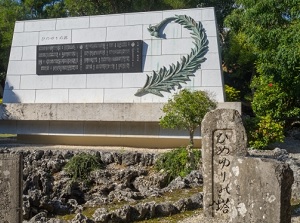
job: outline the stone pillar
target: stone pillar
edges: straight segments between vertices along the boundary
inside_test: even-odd
[[[204,118],[201,128],[202,140],[203,174],[204,186],[203,190],[204,194],[203,203],[204,213],[206,217],[213,217],[233,223],[249,222],[250,223],[267,223],[271,222],[282,223],[287,223],[291,222],[290,204],[291,192],[291,188],[293,181],[293,173],[288,165],[275,160],[247,157],[247,141],[245,132],[240,115],[237,111],[233,110],[220,109],[208,113]]]
[[[1,196],[0,201],[0,223],[22,223],[22,167],[23,169],[22,160],[22,156],[19,154],[0,154],[0,192]]]
[[[228,186],[228,176],[226,176],[226,170],[230,168],[230,164],[225,156],[228,155],[246,156],[247,152],[246,145],[247,147],[247,139],[245,130],[240,116],[238,111],[230,109],[218,109],[211,112],[207,113],[202,122],[201,128],[202,142],[202,153],[203,171],[204,189],[203,187],[204,195],[203,203],[205,216],[210,217],[216,216],[220,213],[213,204],[216,202],[223,203],[222,212],[227,212],[228,210],[227,204],[229,199],[227,184]],[[220,194],[219,188],[223,189]]]

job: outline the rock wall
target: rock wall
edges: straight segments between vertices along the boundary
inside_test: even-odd
[[[50,219],[55,216],[78,213],[74,222],[106,222],[109,220],[115,222],[130,222],[134,220],[140,220],[156,216],[166,216],[186,210],[202,207],[202,193],[196,193],[189,197],[180,199],[173,203],[166,202],[158,203],[147,201],[143,202],[143,199],[162,196],[164,193],[177,189],[200,187],[203,182],[201,173],[198,171],[193,171],[185,178],[178,177],[168,185],[168,175],[164,172],[159,172],[153,171],[153,166],[158,156],[157,154],[130,152],[84,151],[99,158],[104,168],[93,171],[87,180],[81,182],[72,180],[71,176],[63,169],[66,164],[74,155],[81,153],[80,151],[54,150],[7,150],[0,150],[3,153],[22,154],[24,158],[23,181],[23,214],[24,220],[31,222],[64,222],[57,219]],[[85,217],[81,213],[84,208],[89,207],[102,207],[106,204],[125,202],[126,205],[113,211],[101,208],[95,212],[93,219],[85,220]]]

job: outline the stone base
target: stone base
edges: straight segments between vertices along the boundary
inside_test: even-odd
[[[120,146],[129,147],[152,148],[175,148],[183,146],[183,147],[187,146],[189,142],[189,138],[160,138],[142,137],[138,137],[130,136],[132,137],[125,136],[127,137],[93,136],[83,136],[59,135],[61,136],[53,135],[18,135],[17,140],[24,143],[45,144],[71,145],[90,146]],[[194,141],[196,148],[201,148],[201,139],[197,137]]]
[[[164,114],[162,110],[164,103],[139,103],[141,104],[133,103],[68,103],[64,104],[54,103],[27,104],[21,103],[8,103],[0,105],[0,116],[1,120],[44,121],[104,121],[106,122],[110,121],[117,122],[115,121],[126,122],[158,122],[159,120]],[[241,114],[241,102],[222,102],[217,104],[217,108],[229,108],[237,110]]]
[[[0,105],[0,133],[17,134],[19,138],[26,142],[35,143],[65,144],[78,145],[126,146],[156,148],[171,148],[189,145],[189,136],[187,130],[168,129],[164,129],[159,126],[159,119],[164,115],[162,111],[163,103],[145,103],[141,104],[127,103],[98,103],[82,104],[84,103],[62,104],[32,104],[10,103]],[[236,108],[241,112],[241,107],[239,102],[219,103],[217,107],[222,107],[227,106]],[[200,127],[195,132],[195,145],[200,148]]]

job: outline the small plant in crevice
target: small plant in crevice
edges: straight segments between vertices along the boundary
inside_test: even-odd
[[[69,160],[64,169],[72,176],[73,180],[87,180],[89,176],[91,171],[102,168],[102,164],[98,156],[93,155],[85,153],[81,153],[79,154],[74,156]]]
[[[168,182],[169,182],[179,176],[184,177],[188,174],[193,170],[198,169],[199,163],[200,165],[201,151],[198,149],[191,149],[190,151],[193,155],[193,159],[191,161],[190,158],[189,152],[186,148],[178,148],[168,152],[167,152],[161,155],[157,160],[155,164],[155,169],[158,171],[163,170],[167,172],[169,176],[169,178]]]

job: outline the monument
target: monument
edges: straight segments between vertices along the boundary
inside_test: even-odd
[[[211,217],[225,220],[227,222],[239,223],[240,222],[263,223],[275,222],[282,223],[287,223],[291,222],[291,207],[290,203],[291,195],[291,187],[293,183],[293,173],[288,164],[274,160],[248,157],[246,147],[247,139],[241,118],[237,111],[228,109],[219,109],[210,112],[205,116],[201,126],[202,134],[203,177],[204,185],[203,191],[204,195],[203,203],[204,213],[207,217]]]
[[[188,134],[182,131],[161,129],[158,123],[162,113],[161,108],[173,94],[182,88],[211,91],[221,107],[232,106],[224,103],[224,91],[215,13],[213,8],[197,8],[193,9],[134,13],[23,21],[16,22],[15,26],[2,106],[0,132],[18,134],[18,138],[28,141],[59,143],[156,147],[174,147],[188,144]],[[194,142],[200,147],[200,130]]]

